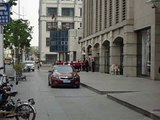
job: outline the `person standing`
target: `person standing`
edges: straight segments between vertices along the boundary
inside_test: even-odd
[[[40,62],[38,62],[37,67],[38,71],[39,70],[41,66]]]
[[[92,72],[96,71],[95,70],[95,61],[96,60],[92,59],[92,64],[91,62],[92,68]]]
[[[85,69],[87,73],[89,69],[89,63],[87,59],[85,62]]]

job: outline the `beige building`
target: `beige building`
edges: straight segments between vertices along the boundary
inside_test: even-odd
[[[118,64],[120,67],[120,74],[127,76],[147,76],[152,79],[156,80],[160,80],[160,8],[153,8],[151,4],[147,4],[145,0],[85,0],[83,4],[83,38],[81,41],[81,47],[86,59],[91,57],[95,58],[96,66],[96,71],[110,73],[110,66],[113,64]]]
[[[52,52],[51,52],[50,48],[51,44],[50,31],[56,31],[66,29],[77,29],[81,27],[82,25],[82,0],[40,0],[39,5],[39,51],[40,57],[39,59],[45,63],[52,63],[56,61],[57,60],[63,60],[63,58],[65,54],[58,52],[60,51]],[[69,51],[65,51],[66,54]]]

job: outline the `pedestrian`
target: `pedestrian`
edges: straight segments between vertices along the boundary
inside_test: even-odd
[[[77,70],[80,71],[81,71],[81,64],[79,60],[78,59],[77,66]]]
[[[95,61],[96,60],[92,59],[92,64],[91,62],[92,68],[92,72],[96,71],[95,70]]]
[[[85,62],[85,69],[87,73],[89,69],[89,63],[87,59]]]
[[[37,69],[39,70],[41,66],[40,61],[37,65]]]
[[[83,60],[82,63],[82,71],[85,71],[85,60]]]

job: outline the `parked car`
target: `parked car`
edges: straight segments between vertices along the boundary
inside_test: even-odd
[[[33,71],[34,73],[35,69],[35,62],[33,61],[25,61],[24,64],[25,64],[24,69],[24,71]]]
[[[78,88],[80,87],[80,77],[75,69],[75,68],[70,65],[54,65],[51,70],[47,71],[49,72],[48,77],[48,85],[52,87],[61,86],[72,86]]]

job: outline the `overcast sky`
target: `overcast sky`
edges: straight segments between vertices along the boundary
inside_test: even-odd
[[[23,18],[30,21],[30,26],[33,26],[33,32],[32,36],[33,38],[31,42],[31,46],[38,46],[38,14],[39,4],[39,0],[20,0],[20,18]],[[18,13],[18,2],[19,4],[18,0],[17,1],[17,6],[15,6],[12,8],[13,14],[12,18],[14,19],[18,19],[19,18]]]

